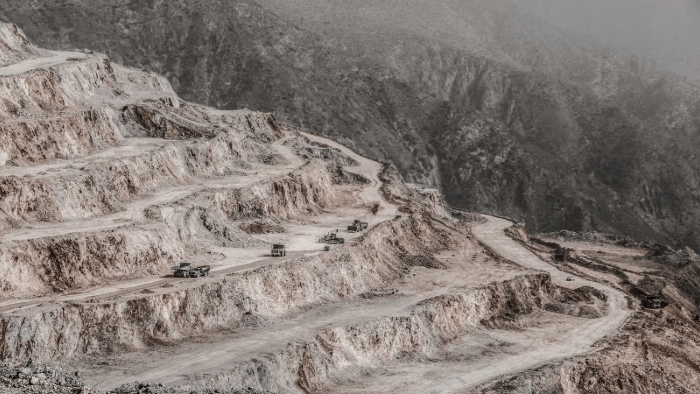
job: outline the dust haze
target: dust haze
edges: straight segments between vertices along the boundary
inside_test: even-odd
[[[571,30],[588,35],[607,44],[657,61],[659,65],[686,76],[700,79],[700,71],[697,66],[700,56],[700,2],[689,0],[589,0],[585,1],[569,0],[515,0],[522,10],[537,15],[550,22]]]
[[[363,52],[385,51],[387,42],[396,42],[417,37],[425,37],[465,49],[469,52],[505,61],[508,56],[500,57],[495,54],[504,49],[504,40],[508,41],[506,47],[516,42],[535,40],[535,36],[542,38],[537,32],[552,26],[557,30],[571,32],[583,39],[590,38],[609,47],[620,55],[635,55],[653,60],[662,68],[700,81],[700,71],[696,66],[700,56],[700,3],[689,0],[594,0],[588,1],[566,0],[434,0],[421,1],[411,0],[393,1],[360,0],[349,3],[338,0],[256,0],[270,11],[292,19],[302,27],[341,38],[343,45],[357,45]],[[528,19],[523,14],[536,17]]]
[[[146,394],[479,393],[700,393],[700,156],[700,87],[662,68],[693,74],[695,10],[685,3],[486,0],[127,0],[8,0],[7,23],[0,22],[0,300],[0,394]],[[655,58],[659,64],[628,56],[629,51]]]

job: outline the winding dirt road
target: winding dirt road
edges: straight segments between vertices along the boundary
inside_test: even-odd
[[[479,329],[460,338],[445,346],[445,356],[426,362],[388,362],[356,382],[333,387],[329,392],[356,393],[470,393],[480,385],[500,376],[520,373],[525,370],[557,362],[564,359],[600,350],[594,346],[596,342],[619,329],[631,315],[624,293],[610,287],[576,277],[574,282],[565,280],[573,275],[563,272],[542,260],[506,235],[503,231],[513,225],[511,221],[487,216],[488,221],[482,224],[474,225],[472,231],[477,239],[503,257],[519,265],[529,272],[544,271],[550,274],[555,285],[570,288],[591,286],[604,292],[608,298],[608,313],[604,317],[592,319],[579,318],[547,312],[540,315],[526,317],[530,322],[524,329],[515,331],[504,329]],[[500,280],[510,279],[505,275]]]
[[[606,316],[595,319],[587,319],[555,342],[548,343],[546,347],[541,347],[510,357],[502,362],[479,369],[472,369],[461,376],[465,384],[461,388],[475,386],[500,375],[513,373],[558,360],[599,350],[593,346],[596,342],[619,329],[631,315],[624,293],[611,287],[577,277],[573,282],[565,280],[570,275],[545,262],[506,235],[503,231],[514,224],[508,220],[487,216],[488,222],[473,227],[473,233],[482,242],[501,256],[524,267],[548,272],[551,276],[553,283],[559,286],[573,289],[583,286],[591,286],[605,293],[608,298],[609,311]]]
[[[69,62],[69,59],[84,59],[87,57],[83,53],[77,52],[56,51],[48,52],[50,56],[33,58],[27,59],[15,64],[10,65],[0,68],[0,76],[6,76],[22,74],[33,70],[52,67],[61,64]]]
[[[467,286],[478,286],[488,281],[505,280],[522,273],[520,268],[492,262],[487,258],[478,259],[464,236],[464,246],[443,255],[445,262],[451,260],[450,270],[412,269],[414,274],[393,285],[397,292],[354,305],[336,304],[323,306],[281,323],[255,329],[216,333],[175,346],[155,348],[141,354],[129,353],[111,359],[117,365],[95,366],[91,359],[86,361],[85,368],[92,372],[86,379],[99,388],[110,388],[136,379],[178,382],[196,372],[225,373],[234,364],[262,353],[283,349],[293,341],[312,340],[317,331],[384,316],[406,316],[422,300],[459,291]],[[544,261],[505,235],[504,230],[513,224],[507,220],[487,216],[487,222],[473,226],[475,237],[503,257],[523,267],[525,271],[547,271],[556,285],[569,288],[592,286],[608,296],[608,314],[595,320],[551,315],[547,327],[533,327],[520,331],[484,330],[468,334],[454,343],[465,348],[463,362],[437,361],[414,363],[386,363],[376,370],[393,368],[395,375],[375,372],[375,377],[363,377],[363,387],[344,386],[330,392],[376,392],[393,393],[464,392],[501,375],[517,373],[530,368],[598,350],[593,344],[620,328],[631,315],[624,293],[608,286],[580,278],[572,282],[565,280],[570,276]],[[260,181],[282,176],[305,164],[285,143],[294,136],[287,132],[285,137],[271,146],[286,159],[288,164],[276,166],[256,166],[243,174],[203,179],[186,178],[181,183],[143,194],[124,204],[124,210],[100,217],[70,222],[34,223],[32,227],[9,231],[0,236],[0,243],[76,233],[100,231],[128,225],[143,220],[143,210],[149,206],[175,202],[198,191],[220,188],[243,188]],[[366,176],[371,182],[363,187],[352,186],[339,189],[356,201],[351,207],[336,207],[314,217],[313,222],[285,223],[285,233],[256,236],[261,240],[291,244],[290,258],[321,252],[317,238],[358,218],[373,225],[392,219],[398,213],[398,207],[385,201],[381,196],[380,163],[362,157],[334,141],[304,133],[309,140],[331,146],[357,161],[358,165],[345,170]],[[117,297],[139,297],[142,290],[170,292],[197,286],[199,282],[159,277],[151,277],[130,281],[113,282],[72,294],[0,301],[0,317],[11,314],[32,316],[44,310],[57,309],[61,303],[95,301]],[[51,176],[78,171],[77,167],[128,155],[138,155],[173,144],[188,143],[151,139],[129,139],[124,145],[107,149],[90,156],[29,168],[8,168],[0,170],[0,176]],[[283,260],[265,257],[266,248],[216,248],[223,259],[213,262],[216,276],[201,281],[223,280],[223,274],[243,271],[276,264]],[[0,77],[63,64],[76,54],[61,52],[52,57],[31,59],[0,70]],[[492,356],[472,355],[479,342],[484,343],[509,343],[509,350]],[[106,105],[115,105],[126,99],[112,97],[98,92],[84,101]],[[159,96],[162,92],[131,95],[128,99]],[[375,216],[366,208],[380,203],[380,210]],[[349,240],[359,234],[347,234]],[[165,284],[174,285],[163,290]]]

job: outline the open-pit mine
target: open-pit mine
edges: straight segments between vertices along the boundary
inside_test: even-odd
[[[616,271],[604,261],[628,253],[630,262],[645,260],[642,246],[612,249],[588,259],[575,245],[533,239],[511,220],[449,209],[437,190],[405,183],[392,163],[374,161],[342,143],[277,121],[273,115],[246,110],[222,111],[181,101],[163,76],[118,65],[91,51],[51,52],[35,48],[14,24],[0,26],[0,324],[0,393],[244,393],[645,392],[616,390],[618,377],[609,366],[626,357],[628,366],[669,346],[645,346],[643,329],[672,316],[698,337],[691,311],[696,307],[677,290],[677,301],[658,310],[644,309],[635,291],[659,267],[625,266]],[[677,371],[681,385],[683,367],[690,370],[697,355]],[[566,246],[569,263],[557,261]]]

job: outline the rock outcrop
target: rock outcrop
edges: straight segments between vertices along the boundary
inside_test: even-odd
[[[47,52],[36,47],[29,41],[24,33],[15,24],[0,24],[0,52],[0,67],[2,67],[16,63],[22,60],[45,56]]]

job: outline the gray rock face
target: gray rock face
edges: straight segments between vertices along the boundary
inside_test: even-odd
[[[674,75],[656,70],[651,62],[618,54],[537,20],[514,13],[506,2],[466,2],[443,20],[430,13],[431,2],[414,3],[398,14],[387,2],[363,2],[365,14],[343,8],[342,19],[322,7],[310,7],[306,2],[250,1],[114,2],[69,0],[61,3],[43,0],[10,3],[5,14],[43,47],[59,49],[88,47],[106,53],[116,61],[164,73],[184,99],[228,109],[245,107],[275,113],[276,118],[350,141],[370,155],[391,160],[408,181],[439,186],[452,206],[476,210],[497,212],[526,221],[530,231],[543,232],[565,229],[577,231],[596,230],[700,248],[700,157],[694,152],[700,141],[700,94],[697,86]],[[422,30],[420,21],[440,27],[434,35]]]

